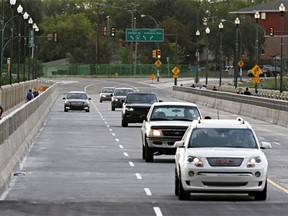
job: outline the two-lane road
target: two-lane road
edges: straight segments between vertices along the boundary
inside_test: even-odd
[[[155,91],[163,101],[179,101],[171,96],[173,80],[167,82],[153,83],[144,79],[71,79],[59,81],[59,97],[55,103],[44,125],[37,136],[29,152],[14,176],[9,189],[1,196],[0,209],[0,215],[100,215],[141,215],[145,216],[196,215],[240,215],[246,214],[251,216],[262,215],[287,215],[288,205],[288,173],[286,172],[288,147],[286,143],[288,129],[261,121],[244,117],[251,123],[262,142],[271,142],[273,149],[265,151],[270,162],[268,195],[268,199],[263,202],[257,202],[246,195],[232,194],[194,194],[189,201],[179,201],[174,194],[174,156],[155,156],[155,163],[147,163],[141,159],[142,150],[140,135],[141,124],[131,124],[126,128],[121,127],[121,110],[111,111],[110,102],[99,103],[99,91],[104,86],[128,86],[136,88],[141,91]],[[90,113],[77,111],[64,113],[63,98],[64,94],[71,90],[84,90],[92,97]],[[200,106],[203,116],[208,115],[215,118],[237,118],[234,114]]]

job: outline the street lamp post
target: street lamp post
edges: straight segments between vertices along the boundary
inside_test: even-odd
[[[28,20],[29,16],[29,15],[26,11],[23,15],[24,23],[24,40],[23,55],[23,81],[26,81],[26,60],[27,44],[27,25],[26,21]]]
[[[209,50],[209,39],[208,37],[210,32],[210,28],[208,26],[205,30],[205,32],[207,36],[207,45],[206,60],[206,74],[205,78],[206,76],[206,80],[205,83],[207,87],[208,81],[208,64]]]
[[[259,49],[258,34],[258,28],[260,15],[258,11],[256,11],[254,15],[254,16],[256,23],[256,32],[255,47],[255,61],[258,66],[259,58]]]
[[[237,84],[238,72],[238,64],[237,64],[239,56],[238,55],[238,33],[240,21],[238,17],[235,20],[236,30],[236,34],[235,49],[235,53],[234,66],[235,64],[234,71],[234,84],[235,88],[237,88]]]
[[[197,61],[196,74],[195,83],[198,84],[199,80],[199,56],[200,58],[199,51],[199,42],[200,32],[198,29],[196,32],[197,41],[196,44],[196,54],[195,54],[197,59],[195,60]]]
[[[0,34],[1,38],[0,43],[1,41],[0,48],[0,88],[2,84],[3,62],[3,56],[4,50],[6,46],[9,42],[11,42],[10,51],[10,57],[11,58],[7,59],[8,64],[8,68],[10,84],[12,81],[12,69],[11,65],[13,52],[13,26],[11,29],[10,39],[4,44],[4,32],[7,26],[14,18],[19,17],[18,15],[16,16],[14,16],[13,6],[14,7],[16,3],[16,0],[9,0],[10,3],[12,11],[12,15],[10,19],[9,18],[5,24],[4,17],[4,1],[2,1],[2,14],[3,12],[0,22]],[[19,5],[17,9],[17,11],[21,16],[23,9],[21,5]]]
[[[32,41],[31,38],[32,40],[33,24],[33,20],[31,17],[28,19],[29,29],[29,38],[28,47],[31,48]],[[31,67],[32,69],[31,64],[31,58],[29,58],[28,65],[28,80],[32,79],[31,78],[31,70],[32,72]],[[32,51],[31,53],[30,49],[27,50],[29,50],[28,54],[29,52],[29,56],[31,56]]]
[[[142,14],[141,15],[142,18],[146,17],[150,17],[148,18],[152,19],[156,26],[157,29],[158,27],[158,23],[155,18],[150,15]],[[158,60],[159,58],[161,57],[157,55],[159,54],[157,53],[159,49],[159,42],[157,42],[156,45],[156,51],[157,49],[156,54],[157,52],[156,56]],[[156,77],[157,82],[159,82],[160,76],[159,66],[158,68],[157,66],[157,79]]]
[[[283,90],[283,85],[282,87],[283,83],[283,30],[284,32],[283,27],[284,29],[283,24],[284,17],[285,7],[283,3],[281,3],[279,7],[279,10],[281,14],[281,39],[280,43],[281,49],[280,53],[281,57],[280,62],[281,60],[280,73],[280,92],[284,91]]]
[[[219,66],[219,86],[221,86],[222,82],[221,84],[222,80],[222,58],[223,54],[222,45],[222,38],[223,34],[222,36],[224,26],[222,22],[221,21],[219,25],[218,28],[219,26],[220,36],[220,45],[219,50],[220,54],[219,61],[220,59],[219,63],[220,61]]]
[[[19,84],[20,80],[20,69],[21,53],[21,17],[19,17],[18,24],[18,54],[17,58],[18,56],[17,65],[17,81]],[[17,11],[19,15],[20,16],[21,16],[23,12],[23,8],[20,4],[17,9]]]
[[[256,11],[254,15],[254,16],[256,23],[256,32],[255,47],[255,64],[258,65],[259,63],[259,46],[258,35],[259,21],[260,15],[258,11]],[[255,83],[255,93],[257,90],[257,83]]]

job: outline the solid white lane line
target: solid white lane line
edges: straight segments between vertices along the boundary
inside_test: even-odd
[[[163,215],[159,207],[153,207],[154,211],[156,215],[157,216],[163,216]]]
[[[123,152],[124,156],[127,157],[129,156],[127,152]]]
[[[152,196],[152,194],[149,188],[144,188],[144,190],[147,196]]]
[[[134,167],[134,163],[133,162],[129,162],[129,165],[132,167]]]
[[[119,148],[123,149],[124,147],[121,145],[119,145]]]
[[[135,173],[136,176],[138,180],[141,180],[142,178],[141,174],[139,173]]]

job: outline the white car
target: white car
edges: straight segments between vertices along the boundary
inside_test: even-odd
[[[153,157],[156,155],[174,155],[177,149],[173,146],[175,142],[181,140],[181,139],[191,122],[202,117],[197,105],[193,103],[185,102],[157,102],[152,105],[148,112],[147,116],[143,122],[141,130],[142,140],[142,158],[147,162],[153,162]]]
[[[250,124],[241,118],[234,120],[202,119],[197,121],[193,121],[188,128],[181,141],[177,141],[174,145],[177,149],[175,156],[175,194],[181,200],[185,200],[190,198],[191,193],[200,193],[204,192],[211,193],[247,193],[251,196],[254,196],[255,200],[266,200],[267,194],[267,175],[268,163],[262,149],[271,148],[269,143],[259,143],[255,134]]]

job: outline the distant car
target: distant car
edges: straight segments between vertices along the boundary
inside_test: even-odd
[[[100,96],[100,103],[102,103],[102,101],[111,101],[112,96],[110,95],[113,94],[113,93],[115,89],[115,87],[104,87],[101,89]]]
[[[115,88],[114,92],[111,95],[112,99],[111,97],[111,110],[114,111],[115,111],[115,108],[122,108],[122,105],[128,93],[131,92],[136,91],[132,88],[127,88],[123,87],[125,88]]]
[[[185,102],[159,102],[153,104],[150,109],[145,120],[143,122],[141,130],[142,146],[142,158],[147,162],[153,162],[154,155],[175,155],[176,149],[174,146],[174,142],[181,140],[187,128],[191,123],[192,121],[197,119],[202,118],[200,111],[197,105],[193,103]]]
[[[68,112],[70,110],[83,110],[87,112],[90,112],[90,102],[91,98],[83,91],[72,91],[68,92],[67,96],[63,98],[64,102],[64,112]]]
[[[146,116],[152,104],[159,101],[156,94],[155,93],[143,92],[133,92],[129,93],[124,101],[122,111],[122,127],[127,127],[129,122],[130,123],[142,123]]]
[[[264,143],[260,144],[257,139],[256,135],[249,123],[240,118],[231,120],[224,120],[214,119],[193,121],[184,135],[181,141],[177,141],[174,145],[177,149],[175,156],[175,194],[181,200],[185,200],[190,198],[190,193],[247,193],[251,196],[254,196],[255,200],[265,200],[267,195],[267,177],[268,163],[265,155],[261,149],[271,148],[270,143]]]

